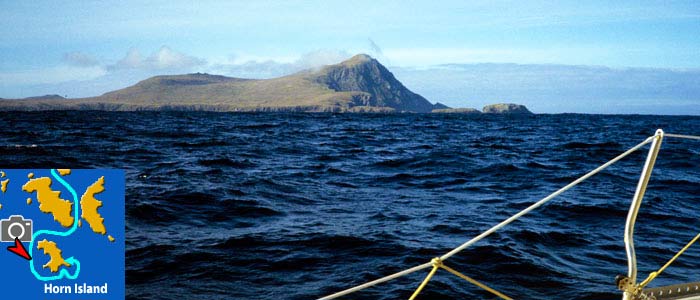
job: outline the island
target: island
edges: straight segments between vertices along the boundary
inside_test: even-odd
[[[286,76],[269,79],[246,79],[201,73],[157,76],[140,81],[134,85],[95,97],[81,98],[66,98],[56,94],[18,99],[0,99],[0,111],[90,110],[117,111],[142,111],[146,110],[165,111],[275,112],[343,112],[368,113],[480,113],[477,109],[452,108],[440,103],[433,104],[420,95],[409,90],[385,67],[367,54],[358,54],[340,63],[302,71]],[[484,112],[494,113],[500,110],[484,108]],[[516,109],[506,110],[500,113],[515,113]]]
[[[73,207],[72,202],[61,198],[61,192],[52,189],[52,179],[49,177],[39,177],[41,178],[31,179],[22,186],[22,190],[28,193],[36,193],[36,197],[39,204],[40,211],[52,215],[55,221],[65,228],[69,228],[74,222],[74,218],[71,214]],[[28,204],[31,202],[27,200]]]
[[[187,110],[260,112],[430,112],[436,107],[423,97],[411,91],[398,81],[390,71],[375,59],[365,54],[359,54],[343,62],[272,79],[245,79],[199,73],[182,75],[157,76],[142,81],[130,87],[106,93],[97,97],[69,99],[56,95],[19,99],[0,99],[0,110],[98,110],[121,111],[154,110]]]
[[[529,115],[533,113],[530,111],[523,105],[511,103],[501,103],[499,104],[492,104],[486,106],[482,109],[483,113],[500,114],[509,114],[514,115],[512,114],[523,115]]]
[[[516,115],[529,115],[534,114],[528,109],[523,105],[519,104],[509,103],[501,103],[497,104],[485,105],[481,112],[474,108],[451,108],[447,107],[443,108],[433,109],[431,113],[438,113],[461,114],[493,114]]]
[[[62,255],[62,250],[58,248],[55,242],[45,239],[38,242],[37,247],[38,250],[44,250],[43,253],[50,256],[50,261],[43,265],[43,268],[49,268],[52,273],[56,273],[59,271],[59,267],[63,266],[68,267],[72,265],[65,261]]]
[[[446,113],[465,114],[480,114],[482,113],[478,110],[473,108],[439,108],[441,109],[436,109],[432,110],[432,113]]]

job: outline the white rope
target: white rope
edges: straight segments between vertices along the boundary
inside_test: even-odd
[[[461,251],[487,236],[540,206],[583,181],[596,174],[616,162],[637,150],[653,140],[654,135],[635,146],[604,164],[584,175],[546,197],[538,201],[527,208],[514,215],[486,231],[469,241],[468,241],[456,248],[441,257],[442,261]]]
[[[664,136],[667,137],[671,137],[685,139],[689,139],[700,140],[700,136],[690,135],[672,134],[665,133]]]
[[[507,225],[522,216],[539,207],[562,193],[601,171],[637,150],[652,141],[655,136],[652,136],[602,165],[570,183],[546,197],[538,201],[527,208],[514,215],[456,248],[439,258],[445,260],[475,243],[501,228]],[[328,300],[337,298],[390,280],[433,266],[430,262],[399,272],[349,289],[348,289],[317,299],[320,300]]]

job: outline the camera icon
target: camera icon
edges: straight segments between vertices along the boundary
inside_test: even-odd
[[[33,221],[29,219],[24,219],[24,217],[20,215],[11,215],[8,219],[4,219],[0,220],[0,242],[14,242],[16,237],[22,242],[31,242],[33,234]]]

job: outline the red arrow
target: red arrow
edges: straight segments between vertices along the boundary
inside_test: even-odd
[[[15,244],[16,245],[7,247],[7,250],[27,260],[31,260],[32,258],[31,257],[20,240],[16,237],[15,240]]]

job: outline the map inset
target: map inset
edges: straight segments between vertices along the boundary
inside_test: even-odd
[[[124,247],[124,193],[125,189],[124,174],[121,170],[74,170],[68,169],[0,170],[0,240],[7,250],[0,252],[0,262],[5,273],[0,282],[3,298],[13,299],[17,298],[54,300],[91,299],[124,299]]]

